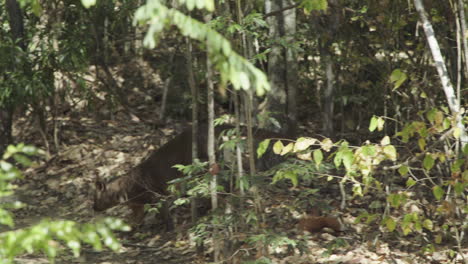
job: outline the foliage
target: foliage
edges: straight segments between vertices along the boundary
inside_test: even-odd
[[[119,220],[107,218],[98,222],[90,224],[79,224],[75,222],[67,220],[43,220],[34,226],[6,231],[0,233],[0,263],[13,263],[16,256],[26,253],[42,252],[52,261],[62,249],[64,244],[70,249],[75,257],[78,257],[83,243],[89,244],[96,250],[102,250],[103,245],[115,251],[119,249],[120,245],[110,230],[128,231],[129,227]],[[19,169],[11,163],[7,161],[12,158],[19,164],[23,166],[31,166],[32,162],[28,156],[35,155],[42,153],[39,149],[28,145],[20,144],[16,146],[9,145],[0,162],[0,208],[0,226],[5,225],[10,228],[14,228],[14,223],[13,214],[6,209],[20,208],[22,204],[18,201],[14,201],[7,202],[10,197],[14,192],[14,180],[22,177]]]
[[[452,140],[457,139],[456,127],[447,110],[432,109],[425,114],[427,122],[417,121],[409,122],[401,131],[396,134],[405,143],[409,143],[413,139],[417,144],[418,149],[413,149],[411,156],[405,158],[397,153],[397,147],[392,144],[389,136],[384,136],[378,144],[367,142],[361,146],[352,147],[344,140],[334,143],[330,139],[300,138],[286,146],[280,141],[273,143],[273,151],[279,155],[285,155],[292,154],[303,160],[312,161],[318,166],[324,161],[324,152],[328,154],[327,162],[332,162],[336,168],[342,168],[345,173],[342,182],[350,181],[353,185],[352,191],[354,195],[360,197],[367,195],[371,189],[375,196],[377,192],[387,197],[386,201],[391,213],[387,215],[380,213],[370,213],[366,210],[357,217],[357,222],[363,221],[369,225],[380,222],[389,232],[400,232],[405,236],[411,233],[426,235],[431,234],[433,243],[440,244],[444,237],[451,237],[458,245],[462,244],[460,233],[466,228],[464,220],[468,213],[468,208],[465,203],[468,186],[468,147],[458,154],[452,151],[443,151],[438,146],[442,142],[433,139],[440,137],[451,136]],[[378,178],[377,169],[381,168],[383,163],[389,164],[394,162],[393,170],[397,170],[401,178],[406,180],[406,186],[392,186],[396,191],[387,194],[383,191],[387,188]],[[304,172],[298,173],[293,169],[278,172],[273,179],[273,183],[282,179],[288,179],[295,186],[299,185],[300,176]],[[433,196],[424,198],[432,202],[428,205],[422,205],[427,209],[418,208],[421,197],[414,197],[413,192],[431,192]],[[373,131],[377,129],[382,132],[385,121],[382,117],[373,117],[370,123],[369,130]],[[267,148],[270,141],[266,140],[260,146],[258,151],[262,153]],[[372,203],[369,208],[382,208],[376,203]],[[440,169],[448,173],[445,175],[439,175]],[[434,167],[439,167],[438,173],[434,171]]]
[[[183,35],[200,41],[206,43],[207,47],[207,51],[215,67],[221,73],[221,80],[225,85],[229,80],[236,89],[255,89],[258,95],[262,95],[269,90],[269,84],[264,73],[247,60],[236,53],[232,48],[230,42],[217,32],[212,29],[207,25],[200,22],[195,19],[190,17],[175,9],[168,8],[158,0],[151,0],[137,10],[135,16],[135,20],[142,24],[150,24],[144,41],[145,45],[151,48],[156,47],[156,41],[162,30],[169,25],[176,25]],[[185,4],[189,10],[195,8],[213,10],[213,1],[205,1],[186,1]]]

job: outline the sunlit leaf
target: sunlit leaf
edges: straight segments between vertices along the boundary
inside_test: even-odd
[[[88,8],[95,5],[96,4],[96,0],[81,0],[82,3],[85,8]]]
[[[325,140],[322,140],[321,144],[321,148],[327,152],[329,152],[333,146],[333,143],[331,139],[327,138],[323,139]]]
[[[369,127],[369,131],[371,132],[375,131],[376,127],[377,129],[378,122],[378,118],[375,116],[374,115],[371,119]]]
[[[389,136],[385,136],[381,141],[380,144],[383,146],[389,145],[390,143],[390,138]]]
[[[364,156],[371,157],[375,155],[376,153],[375,146],[371,145],[366,145],[362,147],[361,146],[362,153]]]
[[[273,145],[273,149],[274,153],[279,155],[280,154],[281,154],[284,147],[283,143],[281,143],[283,142],[279,140]]]
[[[270,139],[265,139],[267,140],[263,140],[259,145],[257,149],[257,156],[258,158],[262,157],[264,153],[265,153],[268,148],[270,141]]]
[[[298,153],[297,156],[299,159],[311,161],[312,159],[312,153],[309,151],[305,153]]]
[[[313,138],[308,138],[300,137],[302,138],[298,138],[295,144],[294,148],[294,152],[298,152],[306,150],[308,148],[316,142],[317,140]]]
[[[350,151],[348,151],[344,153],[343,158],[343,163],[345,167],[347,170],[351,170],[352,165],[354,161],[354,156],[352,152]]]
[[[393,161],[395,161],[397,157],[397,155],[396,148],[392,145],[388,145],[383,148],[383,151],[387,157],[388,158]]]
[[[459,127],[455,127],[453,130],[453,134],[454,138],[459,139],[461,134],[461,130],[462,131]]]
[[[283,156],[291,152],[292,152],[292,151],[294,147],[294,143],[290,142],[292,143],[290,143],[283,148],[280,154],[282,156]]]
[[[378,131],[382,131],[384,127],[385,121],[383,118],[379,117],[377,120],[377,127]]]
[[[423,227],[429,230],[433,230],[433,222],[429,219],[425,219],[423,222]]]

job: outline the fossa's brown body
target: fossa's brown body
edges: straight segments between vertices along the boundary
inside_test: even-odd
[[[167,188],[168,182],[182,176],[180,172],[172,166],[178,164],[187,165],[192,163],[191,150],[192,139],[191,128],[185,130],[181,133],[152,153],[141,163],[135,167],[126,175],[118,178],[108,183],[96,179],[95,187],[94,203],[93,207],[95,211],[102,211],[120,204],[126,204],[132,211],[132,220],[136,223],[141,223],[144,216],[144,205],[157,202],[159,197],[167,194]],[[198,145],[198,156],[200,160],[207,160],[207,126],[201,126],[199,130]],[[257,166],[259,170],[263,170],[281,161],[274,153],[266,153],[265,156],[257,160]],[[261,141],[267,138],[284,138],[284,136],[271,132],[263,130],[256,130],[254,136],[256,145]],[[220,126],[215,129],[216,138],[223,130],[233,128],[230,126]],[[163,217],[169,222],[167,210],[163,210]]]

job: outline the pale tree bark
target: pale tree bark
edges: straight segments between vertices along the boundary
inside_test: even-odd
[[[242,160],[242,146],[239,142],[236,145],[236,150],[237,180],[239,183],[239,187],[240,197],[244,197],[245,193],[245,189],[243,185],[244,170]],[[234,95],[234,103],[235,107],[236,125],[237,137],[241,138],[241,132],[240,128],[241,116],[239,96],[239,92],[235,90]],[[243,13],[241,7],[241,0],[236,0],[236,9],[238,21],[239,25],[243,23]],[[247,40],[244,32],[241,32],[241,36],[243,48],[243,54],[246,58],[247,51],[246,53]],[[241,207],[243,206],[241,203]],[[248,114],[250,113],[245,113]]]
[[[468,136],[465,128],[462,122],[463,117],[462,114],[459,101],[455,95],[454,88],[450,80],[445,63],[440,50],[434,31],[430,22],[428,19],[421,0],[414,0],[415,7],[418,13],[432,54],[438,74],[442,84],[442,87],[446,96],[450,110],[455,119],[456,123],[456,127],[460,130],[460,139],[462,146],[466,145],[468,142]]]
[[[463,0],[458,0],[458,5],[459,15],[461,27],[461,36],[465,58],[465,69],[464,74],[466,79],[468,79],[468,45],[466,33],[467,28],[466,27],[465,15],[464,6]]]
[[[285,49],[279,43],[274,43],[268,56],[268,76],[270,81],[271,89],[267,96],[266,111],[270,112],[282,127],[279,129],[276,127],[267,125],[270,129],[286,133],[295,132],[296,112],[296,106],[295,102],[297,73],[296,58],[295,52],[289,47]],[[288,0],[265,0],[265,11],[268,15],[266,20],[269,25],[269,38],[274,42],[284,38],[289,41],[293,41],[296,25],[296,8],[292,1]]]
[[[333,62],[330,54],[328,52],[324,57],[323,55],[325,66],[325,70],[327,82],[324,92],[324,100],[323,123],[323,128],[324,134],[328,137],[333,137],[334,133],[333,119],[334,115],[334,104],[335,82],[335,75],[333,71]]]

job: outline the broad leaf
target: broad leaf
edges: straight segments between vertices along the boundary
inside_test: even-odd
[[[274,153],[279,155],[280,154],[281,154],[284,147],[283,143],[281,143],[283,142],[279,140],[273,145],[273,149]]]
[[[431,154],[426,154],[426,155],[423,161],[423,166],[425,170],[429,171],[434,165],[435,161]]]
[[[432,188],[433,194],[437,200],[441,200],[443,196],[445,193],[446,192],[442,189],[443,188],[439,186],[435,186]]]
[[[268,148],[270,141],[270,139],[266,139],[262,141],[259,145],[257,149],[257,156],[258,158],[262,157],[264,153],[265,153]]]
[[[323,159],[323,154],[321,150],[319,149],[315,149],[313,153],[314,161],[315,162],[317,167],[320,165]]]

